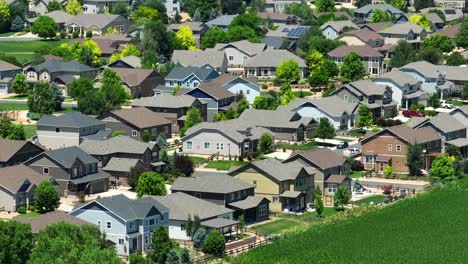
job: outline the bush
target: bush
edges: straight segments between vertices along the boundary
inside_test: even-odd
[[[224,236],[217,231],[216,230],[212,230],[206,238],[204,243],[203,246],[203,252],[214,256],[222,256],[224,255],[225,247],[225,241]]]
[[[93,35],[91,31],[87,31],[86,34],[86,38],[91,38]]]
[[[264,82],[261,86],[262,89],[268,89],[268,85],[265,83]]]
[[[361,161],[357,160],[353,160],[351,164],[351,170],[356,171],[363,171],[364,169],[364,167]]]
[[[17,212],[21,214],[26,214],[27,211],[25,206],[21,206],[17,208]]]
[[[203,228],[199,228],[195,233],[193,236],[193,245],[196,250],[198,250],[202,248],[206,237],[206,230]]]
[[[78,31],[74,31],[72,35],[73,38],[78,38],[79,36],[79,32]]]
[[[60,38],[63,39],[67,37],[68,33],[63,31],[61,31],[60,34]]]
[[[246,156],[247,160],[251,161],[257,158],[258,154],[259,153],[253,152],[249,152],[245,154],[247,155]]]
[[[28,210],[31,211],[35,211],[35,209],[34,204],[33,206],[32,204],[28,206]]]

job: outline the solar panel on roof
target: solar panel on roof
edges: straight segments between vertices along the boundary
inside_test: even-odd
[[[451,9],[448,9],[444,10],[446,14],[453,15],[457,14],[456,13],[455,10]]]
[[[289,32],[289,29],[288,28],[284,28],[283,27],[282,32]]]

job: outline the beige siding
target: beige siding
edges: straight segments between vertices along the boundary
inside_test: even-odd
[[[75,132],[59,132],[43,130],[38,130],[37,133],[38,139],[40,143],[41,144],[45,146],[49,149],[56,149],[66,147],[75,146],[79,146],[79,134]]]
[[[365,43],[361,40],[354,36],[344,36],[339,39],[340,40],[345,42],[349,45],[364,45],[367,43]]]

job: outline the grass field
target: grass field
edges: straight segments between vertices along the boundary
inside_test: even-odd
[[[432,191],[414,198],[405,199],[394,204],[368,213],[359,217],[323,225],[314,225],[306,231],[301,233],[294,233],[284,238],[277,239],[273,244],[252,250],[230,260],[233,264],[292,263],[409,263],[468,263],[468,255],[466,248],[468,241],[468,227],[467,223],[468,215],[468,197],[467,180],[463,188],[449,188]]]
[[[237,161],[231,160],[230,162],[227,160],[212,160],[214,161],[209,161],[205,167],[207,168],[211,168],[219,170],[229,170],[230,167],[235,166],[242,166],[248,164],[248,162],[242,161]]]
[[[0,103],[0,111],[18,110],[29,110],[27,104],[23,104],[7,103]]]
[[[383,195],[377,195],[369,197],[360,200],[353,203],[355,205],[370,204],[372,201],[375,204],[383,202],[388,199],[387,196]]]
[[[41,215],[40,213],[33,211],[31,211],[25,214],[20,214],[19,217],[36,217]]]
[[[305,97],[313,95],[313,93],[308,91],[302,91],[303,98],[304,97]],[[292,93],[296,96],[295,97],[299,98],[301,94],[301,92],[299,91],[295,91]]]
[[[0,51],[5,54],[15,56],[19,62],[24,62],[32,58],[35,50],[38,48],[46,45],[52,48],[59,46],[62,43],[66,42],[67,40],[37,40],[33,41],[20,41],[22,42],[14,41],[0,41]]]
[[[12,100],[27,100],[28,96],[27,94],[25,95],[18,95],[10,96],[3,99]]]
[[[29,139],[35,135],[36,135],[36,129],[37,129],[36,125],[24,125],[24,128],[26,139]]]
[[[188,156],[189,159],[192,160],[193,163],[196,164],[200,164],[204,159],[205,161],[205,158],[192,156]]]
[[[279,148],[283,148],[293,150],[309,150],[314,149],[318,147],[315,141],[310,141],[302,145],[301,143],[296,144],[280,143],[278,144]]]
[[[364,176],[365,171],[351,171],[350,176],[352,178],[360,178]]]

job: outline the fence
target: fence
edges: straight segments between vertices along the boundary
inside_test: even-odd
[[[208,162],[212,160],[220,155],[219,152],[217,152],[211,155],[207,158],[201,161],[200,163],[196,164],[195,163],[195,167],[197,167]]]
[[[191,262],[195,264],[200,263],[206,263],[213,260],[218,259],[222,257],[240,253],[258,247],[272,243],[272,239],[271,238],[267,238],[267,239],[257,242],[252,243],[230,250],[226,250],[223,255],[223,256],[216,257],[218,256],[209,256],[209,255],[198,258],[194,258]]]

